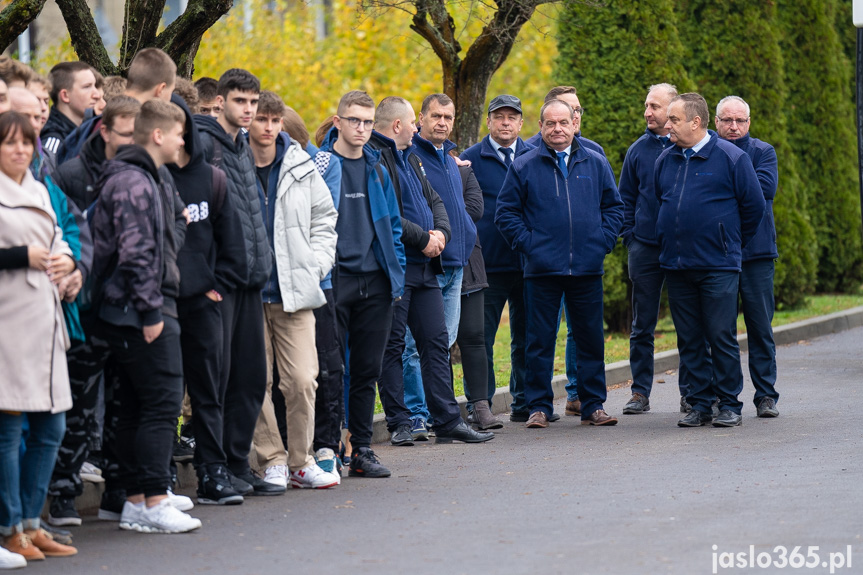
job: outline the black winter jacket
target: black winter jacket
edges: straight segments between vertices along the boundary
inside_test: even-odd
[[[480,243],[479,234],[477,234],[475,244],[464,269],[461,294],[468,294],[488,287],[486,271]],[[484,211],[484,204],[483,193],[471,166],[459,166],[463,187],[463,193],[466,212],[475,223],[480,220]]]
[[[174,94],[171,101],[183,109],[186,116],[184,146],[190,157],[189,163],[182,167],[172,164],[168,165],[181,198],[189,211],[191,220],[188,226],[183,247],[178,254],[177,259],[181,279],[179,293],[181,299],[201,295],[213,289],[222,294],[231,292],[246,281],[248,271],[243,242],[242,227],[233,199],[226,189],[227,179],[223,171],[205,162],[197,128],[186,104],[178,95]],[[215,182],[218,177],[222,182],[221,194],[215,194]]]
[[[242,133],[233,141],[216,119],[208,116],[194,115],[194,121],[200,132],[200,141],[204,158],[210,164],[221,168],[226,174],[228,178],[227,190],[237,210],[242,226],[248,272],[248,276],[242,287],[250,289],[262,289],[270,275],[273,260],[257,190],[255,164],[251,150]]]

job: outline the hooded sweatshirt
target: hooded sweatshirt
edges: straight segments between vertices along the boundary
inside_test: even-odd
[[[186,104],[178,95],[174,94],[171,101],[182,108],[186,116],[184,146],[191,159],[183,168],[171,163],[168,167],[183,202],[189,211],[191,220],[186,232],[185,242],[177,257],[177,263],[181,277],[179,297],[186,298],[201,295],[213,289],[221,294],[232,292],[246,281],[248,272],[242,236],[242,227],[232,197],[227,192],[227,178],[221,170],[206,163],[193,117]],[[217,194],[213,184],[219,176],[223,183],[221,194]]]
[[[94,243],[94,273],[103,283],[102,296],[99,315],[103,320],[114,325],[139,328],[160,323],[163,315],[177,318],[175,298],[179,295],[179,272],[176,262],[174,191],[172,185],[164,181],[147,151],[140,146],[130,145],[120,148],[115,158],[106,163],[99,185],[101,192],[94,208],[91,221]]]

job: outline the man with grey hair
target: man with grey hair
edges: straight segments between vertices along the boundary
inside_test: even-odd
[[[741,252],[755,235],[764,213],[765,203],[751,160],[739,148],[708,131],[709,112],[706,101],[699,94],[689,93],[673,98],[668,107],[666,127],[674,145],[661,153],[655,164],[654,187],[658,203],[656,232],[660,245],[659,262],[666,274],[671,313],[677,333],[681,365],[685,364],[690,374],[687,400],[693,409],[677,424],[682,427],[698,427],[712,422],[714,426],[740,426],[742,404],[738,399],[743,383],[736,329],[738,283],[741,269]],[[719,401],[719,415],[713,419],[711,404],[715,395]]]
[[[773,201],[777,190],[778,178],[778,165],[777,156],[773,146],[749,135],[750,123],[750,106],[739,96],[727,96],[719,102],[716,109],[715,124],[719,137],[728,140],[745,152],[751,158],[766,204],[765,213],[757,232],[742,254],[742,271],[740,277],[740,291],[741,305],[747,330],[749,355],[749,371],[755,390],[754,400],[758,417],[775,417],[779,414],[776,406],[779,396],[775,388],[777,373],[774,338],[771,324],[774,311],[773,287],[775,267],[774,261],[778,256],[773,211]]]
[[[609,164],[603,156],[580,145],[574,138],[574,109],[564,101],[553,100],[543,106],[540,115],[542,142],[538,147],[516,158],[510,167],[498,198],[495,222],[508,244],[524,256],[524,290],[527,309],[527,331],[525,396],[529,417],[525,425],[530,428],[547,428],[552,414],[553,391],[551,384],[556,336],[562,297],[575,324],[574,328],[582,425],[613,425],[618,422],[602,409],[606,396],[603,324],[603,260],[615,245],[623,217],[623,208]]]
[[[659,242],[656,235],[657,199],[654,189],[654,168],[656,160],[663,151],[671,146],[667,121],[667,109],[670,102],[678,94],[675,86],[667,83],[651,85],[644,103],[645,132],[629,148],[625,157],[619,181],[619,191],[624,204],[624,217],[621,236],[629,254],[628,267],[632,288],[633,319],[630,340],[630,362],[633,380],[631,400],[623,407],[623,414],[639,414],[650,410],[649,398],[654,376],[654,334],[659,312],[661,294],[666,275],[659,263]],[[682,407],[686,396],[681,376],[680,385]]]

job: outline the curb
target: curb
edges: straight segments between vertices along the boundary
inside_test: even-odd
[[[774,329],[774,338],[776,345],[786,345],[863,326],[863,306],[831,314],[817,317],[781,326]],[[94,514],[99,506],[103,485],[84,482],[84,493],[75,501],[80,514]],[[614,387],[629,382],[631,375],[629,361],[625,360],[606,365],[605,371],[607,387]],[[665,371],[678,368],[679,360],[677,350],[655,353],[655,373],[661,373]],[[508,388],[498,388],[494,396],[492,410],[495,414],[508,413],[512,397]],[[178,488],[183,489],[196,486],[195,470],[191,464],[178,464]],[[372,443],[381,443],[389,441],[390,435],[387,429],[384,414],[377,414],[374,418]],[[566,396],[565,386],[567,382],[565,374],[553,377],[552,384],[555,400]],[[463,417],[467,417],[466,406],[467,400],[463,395],[457,398]],[[746,333],[738,336],[741,352],[748,349]],[[47,502],[43,516],[47,517]]]

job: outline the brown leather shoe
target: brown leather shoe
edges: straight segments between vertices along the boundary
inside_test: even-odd
[[[615,425],[619,422],[617,419],[610,416],[602,409],[598,409],[591,414],[588,418],[582,419],[581,424],[584,425],[608,426]]]
[[[77,554],[77,548],[70,546],[61,544],[55,541],[51,535],[42,528],[34,530],[25,530],[24,534],[29,538],[33,545],[47,557],[65,557]]]
[[[540,411],[535,411],[530,414],[530,416],[525,425],[528,428],[547,428],[549,424],[548,419],[544,412]]]
[[[22,555],[28,561],[44,560],[45,556],[30,540],[30,539],[25,533],[14,533],[3,540],[3,545],[8,551]]]
[[[581,416],[581,402],[579,398],[574,400],[567,400],[565,407],[565,414],[568,416]]]

